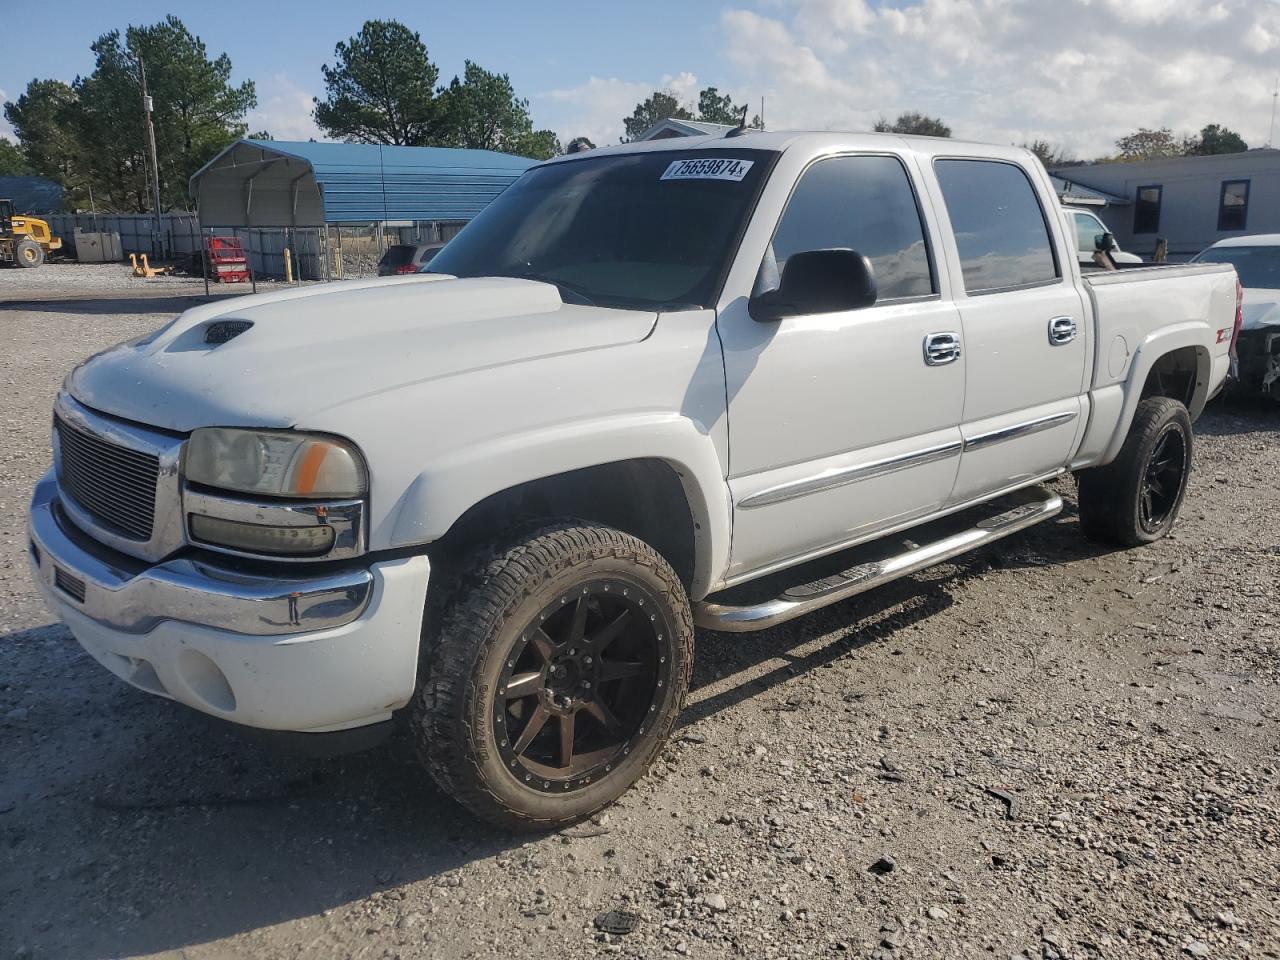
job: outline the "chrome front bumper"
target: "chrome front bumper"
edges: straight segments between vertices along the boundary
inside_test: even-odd
[[[242,634],[268,636],[322,630],[348,624],[362,615],[374,593],[374,577],[368,568],[355,567],[291,578],[245,574],[201,560],[174,559],[150,565],[103,546],[76,528],[61,509],[56,482],[51,471],[36,486],[31,504],[29,522],[33,576],[52,593],[93,621],[120,632],[142,634],[164,621],[189,623]]]

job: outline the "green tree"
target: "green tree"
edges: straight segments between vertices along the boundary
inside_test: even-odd
[[[4,105],[4,116],[13,127],[31,172],[55,180],[70,190],[74,189],[80,149],[75,132],[75,113],[79,105],[73,88],[61,81],[51,80],[32,80],[17,100]]]
[[[1152,129],[1144,127],[1115,141],[1119,159],[1123,161],[1145,160],[1184,155],[1187,151],[1187,141],[1176,137],[1169,128]]]
[[[1035,154],[1047,169],[1075,164],[1079,162],[1074,151],[1043,139],[1037,139],[1029,143],[1024,142],[1021,146]]]
[[[314,120],[328,135],[350,142],[419,146],[436,144],[445,139],[447,119],[435,89],[439,73],[419,35],[397,21],[371,20],[364,23],[359,34],[335,45],[335,65],[322,67],[327,99],[315,101]]]
[[[1238,133],[1218,124],[1209,124],[1202,128],[1197,137],[1191,139],[1189,155],[1213,155],[1246,152],[1250,148]]]
[[[188,179],[230,141],[247,133],[244,117],[257,103],[254,81],[247,80],[236,86],[231,81],[232,63],[226,52],[210,60],[205,44],[173,15],[150,27],[130,27],[127,32],[127,49],[135,59],[144,59],[149,92],[152,96],[163,205],[172,208],[189,207]]]
[[[681,104],[672,93],[657,91],[636,106],[631,116],[623,121],[626,133],[621,142],[634,140],[650,127],[663,120],[673,118],[737,126],[742,122],[747,105],[736,105],[728,94],[720,94],[719,89],[713,86],[702,89],[699,93],[696,115],[692,108]],[[757,114],[748,125],[754,128],[763,128],[761,119]]]
[[[515,155],[532,159],[549,159],[565,152],[557,135],[550,129],[527,131],[511,139],[506,147],[506,151]]]
[[[77,175],[92,193],[97,209],[109,211],[142,211],[152,207],[147,177],[146,133],[141,100],[140,75],[123,44],[119,31],[111,31],[90,46],[95,55],[95,69],[88,77],[77,77],[73,85],[77,103],[69,114],[76,142],[86,146],[74,159]]]
[[[631,116],[623,120],[625,132],[622,142],[629,142],[634,140],[650,127],[663,120],[672,118],[679,119],[693,119],[692,113],[679,103],[675,95],[656,90],[649,98],[637,104]]]
[[[940,119],[915,112],[903,112],[892,122],[883,116],[875,122],[873,129],[877,132],[930,136],[948,138],[952,135],[951,128]]]
[[[73,83],[78,105],[70,113],[77,141],[85,146],[78,153],[77,165],[99,206],[111,210],[148,210],[153,206],[147,171],[147,137],[141,95],[142,66],[153,102],[152,118],[156,135],[162,208],[185,208],[189,205],[188,184],[190,176],[230,140],[245,134],[244,115],[257,104],[253,81],[231,85],[231,61],[225,53],[210,60],[205,44],[172,15],[157,24],[103,34],[91,47],[95,55],[94,73]]]
[[[31,170],[27,163],[26,157],[18,146],[6,138],[0,137],[0,176],[18,176],[30,174]]]
[[[721,95],[716,87],[707,87],[700,92],[698,103],[698,119],[707,122],[734,125],[738,125],[744,117],[745,106],[737,106],[729,95]]]
[[[437,98],[442,109],[449,144],[465,148],[495,150],[538,159],[546,159],[561,153],[560,144],[554,133],[548,130],[534,130],[529,113],[527,100],[517,97],[508,75],[491,72],[470,61],[466,61],[462,78],[455,77]]]

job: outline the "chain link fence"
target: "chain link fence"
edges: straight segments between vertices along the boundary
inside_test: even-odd
[[[55,214],[48,217],[51,230],[64,241],[64,255],[77,258],[77,234],[117,234],[122,257],[146,254],[153,266],[166,262],[193,273],[199,273],[205,236],[238,237],[244,246],[254,277],[285,278],[285,251],[289,250],[292,278],[297,281],[337,280],[377,276],[377,265],[389,245],[444,242],[459,233],[466,222],[448,221],[382,222],[331,224],[321,227],[288,227],[222,228],[202,227],[193,213],[171,213],[163,215],[161,235],[156,238],[154,218],[145,214]]]

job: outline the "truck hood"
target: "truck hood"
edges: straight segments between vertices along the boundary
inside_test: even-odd
[[[345,282],[221,301],[192,308],[152,335],[118,345],[85,361],[68,379],[66,387],[77,400],[106,414],[183,433],[202,426],[291,427],[306,419],[315,424],[324,409],[408,384],[568,353],[610,348],[644,340],[656,323],[656,313],[564,304],[554,285],[512,278],[456,278],[422,274],[408,277]]]
[[[1243,321],[1242,330],[1256,330],[1268,327],[1280,328],[1280,290],[1267,288],[1245,288],[1242,307]]]

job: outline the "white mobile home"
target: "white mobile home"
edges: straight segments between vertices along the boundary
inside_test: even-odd
[[[1159,239],[1167,239],[1170,260],[1185,260],[1218,240],[1242,235],[1280,232],[1280,149],[1258,149],[1235,154],[1171,158],[1147,161],[1089,164],[1054,169],[1053,175],[1073,185],[1122,197],[1129,202],[1126,207],[1111,205],[1105,216],[1122,248],[1149,258]]]

